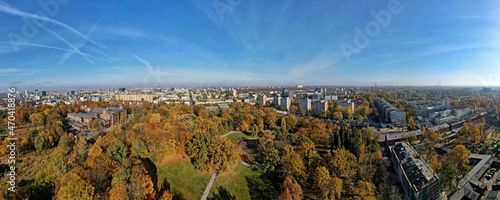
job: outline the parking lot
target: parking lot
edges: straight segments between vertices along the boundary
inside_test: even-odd
[[[496,168],[490,168],[485,174],[482,179],[487,185],[487,190],[492,190],[493,187],[495,187],[498,189],[500,186],[500,178],[499,174],[500,174]]]

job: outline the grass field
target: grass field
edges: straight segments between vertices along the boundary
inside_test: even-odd
[[[255,171],[239,164],[232,173],[221,175],[217,177],[209,195],[209,199],[240,199],[244,200],[249,199],[275,199],[278,193],[278,189],[277,183],[281,183],[276,178],[259,171]],[[202,196],[204,190],[210,179],[211,173],[202,173],[194,168],[189,159],[177,155],[167,159],[161,163],[157,164],[159,185],[165,180],[169,183],[171,192],[174,192],[174,199],[197,200]]]
[[[245,138],[253,138],[252,136],[244,134],[243,132],[238,132],[240,131],[233,133],[227,136],[228,139],[234,143],[237,143],[240,139]]]
[[[195,199],[199,199],[202,195],[204,190],[210,179],[211,173],[202,173],[194,168],[189,159],[190,158],[184,158],[180,155],[176,155],[171,158],[164,161],[160,164],[157,164],[158,185],[164,185],[164,181],[167,181],[170,186],[170,191],[173,192],[177,199],[184,199],[188,200]]]
[[[209,195],[209,198],[214,199],[250,199],[251,195],[250,194],[250,190],[247,182],[247,178],[252,178],[259,177],[260,173],[242,165],[238,165],[235,170],[235,171],[231,173],[226,175],[222,175],[217,177],[211,191],[211,195]]]

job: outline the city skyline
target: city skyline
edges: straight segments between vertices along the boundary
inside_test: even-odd
[[[213,86],[333,85],[370,86],[376,85],[433,86],[439,81],[441,86],[500,86],[500,61],[494,57],[500,53],[500,2],[493,1],[477,2],[462,1],[458,3],[449,1],[444,2],[396,0],[358,3],[338,1],[313,1],[309,2],[289,1],[280,4],[266,1],[192,1],[152,1],[147,4],[138,4],[133,1],[104,3],[97,1],[59,3],[55,1],[51,4],[0,1],[0,21],[5,22],[0,31],[0,59],[4,62],[0,69],[0,85],[31,89],[42,88],[46,90],[87,89],[114,87]]]

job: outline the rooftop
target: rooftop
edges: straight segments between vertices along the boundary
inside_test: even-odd
[[[88,113],[68,113],[68,115],[72,115],[78,117],[88,119],[92,119],[96,113],[90,112]]]
[[[394,150],[399,159],[401,164],[408,179],[416,190],[419,191],[423,188],[422,187],[431,181],[435,178],[435,174],[427,165],[424,161],[420,159],[420,156],[414,148],[410,144],[406,143],[395,143]]]

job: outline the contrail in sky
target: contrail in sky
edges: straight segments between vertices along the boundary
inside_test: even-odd
[[[41,20],[55,24],[67,29],[72,32],[87,40],[94,44],[96,44],[96,43],[75,29],[68,25],[57,20],[42,16],[22,11],[12,7],[7,4],[3,2],[0,2],[0,12],[7,13],[5,14],[10,14],[22,17],[26,17],[34,19]]]
[[[47,31],[49,32],[58,38],[65,43],[72,49],[77,53],[81,55],[87,60],[94,65],[96,64],[93,62],[84,54],[77,48],[72,44],[65,39],[61,37],[61,36],[49,29],[45,27],[41,27],[43,28]],[[61,63],[65,61],[65,58],[62,62],[58,63],[58,65],[63,64]]]

